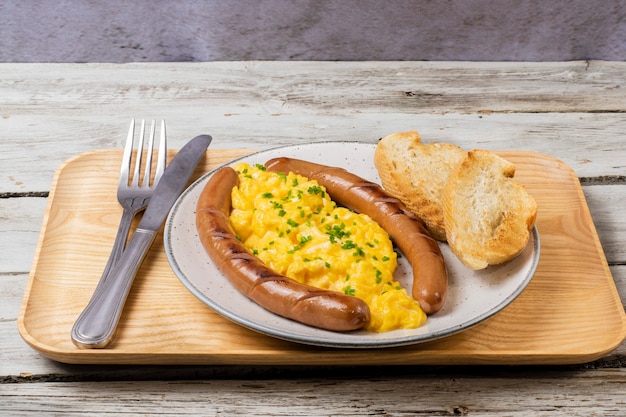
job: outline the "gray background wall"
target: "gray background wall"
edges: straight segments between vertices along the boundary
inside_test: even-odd
[[[175,0],[96,1],[92,0],[0,0],[0,62],[119,62],[144,61],[282,60],[476,60],[555,61],[593,59],[622,61],[626,59],[626,0],[413,0]]]

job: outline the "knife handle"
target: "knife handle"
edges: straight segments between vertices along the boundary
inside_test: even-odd
[[[112,270],[107,280],[97,287],[87,305],[74,324],[70,335],[75,345],[81,348],[102,348],[107,346],[112,340],[133,281],[140,266],[156,236],[156,231],[152,231],[138,228],[134,233],[122,256]]]

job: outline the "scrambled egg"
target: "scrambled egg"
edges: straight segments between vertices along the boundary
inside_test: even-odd
[[[388,234],[368,216],[355,213],[334,203],[323,188],[316,182],[292,173],[286,174],[269,172],[261,165],[252,166],[241,162],[234,167],[239,174],[240,184],[232,190],[232,211],[230,219],[237,236],[249,250],[275,271],[306,284],[359,297],[370,306],[371,319],[365,330],[377,332],[420,327],[426,320],[426,316],[417,303],[392,277],[397,265],[397,255]]]

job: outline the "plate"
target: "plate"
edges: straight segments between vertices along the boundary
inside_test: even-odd
[[[249,329],[277,338],[294,342],[325,347],[352,348],[381,348],[408,345],[434,340],[463,331],[493,316],[515,300],[531,281],[539,261],[540,246],[537,229],[533,228],[529,243],[520,255],[508,263],[478,271],[470,270],[461,264],[445,243],[439,243],[446,262],[449,276],[448,296],[444,308],[437,313],[428,317],[426,324],[416,329],[391,331],[379,333],[368,332],[363,330],[343,333],[314,328],[276,315],[259,306],[240,293],[216,267],[206,253],[198,236],[195,223],[195,210],[198,198],[213,170],[197,180],[181,195],[171,210],[165,225],[164,242],[167,258],[174,272],[186,288],[205,304],[224,317]],[[285,146],[257,152],[231,161],[227,165],[245,162],[252,164],[263,164],[269,159],[282,156],[302,159],[333,166],[340,166],[368,180],[381,183],[372,161],[376,144],[356,142],[319,142],[310,144]],[[401,257],[394,278],[409,290],[412,282],[412,271],[405,257]]]

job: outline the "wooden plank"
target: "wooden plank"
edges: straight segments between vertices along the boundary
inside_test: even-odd
[[[442,370],[437,373],[412,369],[416,374],[395,375],[377,367],[374,371],[361,370],[353,374],[282,379],[168,381],[104,382],[93,383],[73,382],[14,384],[0,392],[0,413],[17,417],[59,410],[66,414],[97,417],[114,415],[185,416],[212,415],[253,416],[326,416],[383,415],[404,416],[463,415],[537,417],[560,415],[587,417],[591,415],[613,416],[622,414],[626,397],[622,388],[626,373],[621,369],[610,369],[579,372],[563,369],[536,373],[518,369],[491,371],[482,369],[480,378],[468,373]]]
[[[626,186],[622,185],[604,185],[600,186],[590,186],[582,187],[588,205],[604,251],[611,265],[626,265],[626,235],[626,219],[624,216],[624,200],[626,197]]]
[[[32,263],[36,245],[40,235],[43,217],[47,202],[47,198],[33,197],[35,198],[12,198],[0,199],[0,251],[3,260],[0,264],[0,273],[23,273],[29,270]]]
[[[236,114],[244,108],[254,109],[256,103],[263,102],[266,109],[281,112],[291,109],[303,112],[321,108],[333,111],[366,112],[384,110],[407,113],[474,112],[481,110],[504,112],[552,112],[623,111],[624,98],[619,88],[623,87],[625,62],[578,61],[553,63],[425,62],[259,62],[248,62],[85,64],[2,64],[3,82],[0,92],[6,104],[16,108],[35,106],[45,113],[48,102],[82,113],[91,106],[80,104],[83,99],[109,108],[130,101],[152,104],[158,101],[184,100],[205,107],[222,107],[225,113]]]
[[[178,149],[188,140],[200,133],[208,133],[215,137],[210,149],[256,148],[261,149],[284,145],[334,140],[355,140],[374,143],[381,137],[398,131],[418,130],[425,142],[450,142],[467,149],[481,148],[495,150],[523,150],[545,153],[563,161],[575,170],[579,177],[588,178],[596,177],[607,182],[625,182],[626,143],[623,139],[623,133],[626,129],[626,116],[622,114],[510,114],[471,115],[457,114],[435,115],[365,114],[345,116],[325,114],[308,117],[300,115],[258,115],[226,116],[222,114],[211,114],[211,109],[191,110],[173,107],[165,114],[170,148]],[[48,116],[36,115],[13,116],[6,120],[1,120],[3,163],[0,167],[0,193],[15,193],[19,195],[49,190],[53,174],[65,161],[81,153],[96,149],[122,148],[128,128],[126,117],[137,116],[137,109],[117,108],[115,113],[110,115],[99,113],[79,118],[61,109],[58,114]],[[197,119],[192,118],[194,110],[200,112]],[[38,138],[38,146],[33,146],[33,137]]]

